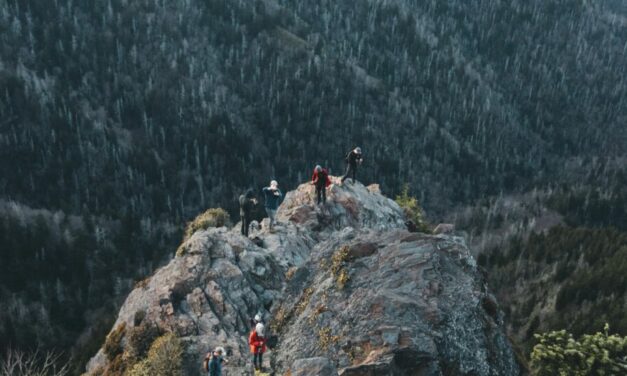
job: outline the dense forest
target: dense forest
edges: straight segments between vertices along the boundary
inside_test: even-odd
[[[454,216],[460,228],[465,230],[479,252],[478,261],[488,272],[491,287],[496,291],[499,301],[506,314],[510,333],[522,352],[528,354],[535,343],[534,333],[566,329],[577,336],[601,330],[607,322],[615,333],[625,335],[627,331],[625,304],[627,298],[627,168],[598,163],[586,174],[581,174],[578,183],[558,186],[521,197],[511,198],[502,197],[484,201],[460,211]],[[614,173],[605,174],[609,167]]]
[[[609,186],[624,179],[627,138],[627,12],[620,1],[603,3],[578,0],[480,1],[347,1],[239,0],[98,0],[87,2],[67,0],[0,0],[0,300],[7,309],[0,313],[0,347],[85,348],[91,337],[100,342],[115,309],[132,285],[172,255],[187,220],[208,207],[223,207],[235,215],[237,195],[249,187],[257,189],[275,177],[286,190],[307,178],[314,163],[325,164],[337,175],[343,168],[343,156],[352,146],[361,145],[366,157],[360,180],[380,183],[384,192],[393,197],[407,182],[433,219],[445,217],[459,208],[506,195],[525,195],[536,190],[552,192],[544,206],[562,214],[568,228],[527,240],[526,236],[501,251],[508,258],[515,248],[560,241],[570,231],[583,231],[583,237],[619,239],[607,226],[625,227],[625,195]],[[553,245],[552,258],[579,259],[576,248]],[[467,225],[469,233],[486,231],[486,218]],[[621,245],[612,243],[603,249],[603,258],[615,256]],[[578,227],[602,227],[591,232]],[[511,283],[494,276],[494,283]]]

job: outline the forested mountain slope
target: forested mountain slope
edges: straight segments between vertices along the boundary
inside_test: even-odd
[[[73,269],[84,270],[105,251],[117,262],[98,266],[109,273],[82,274],[71,282],[62,277],[66,257],[28,258],[42,250],[19,231],[34,231],[29,224],[40,222],[56,231],[56,221],[28,220],[15,227],[12,212],[3,209],[3,236],[13,242],[0,248],[1,265],[28,259],[30,272],[44,265],[52,272],[42,274],[36,290],[24,279],[2,283],[0,298],[49,314],[59,306],[75,313],[60,315],[63,320],[87,313],[87,297],[62,300],[54,289],[73,291],[79,282],[103,286],[108,304],[114,304],[139,279],[167,257],[180,235],[169,230],[209,206],[222,206],[234,213],[236,196],[246,187],[259,187],[274,176],[286,189],[305,179],[315,162],[327,165],[336,173],[343,168],[343,155],[357,143],[364,149],[366,158],[361,180],[378,182],[393,195],[407,182],[424,205],[436,215],[484,196],[523,191],[550,183],[576,181],[598,156],[617,162],[625,154],[627,113],[626,57],[627,24],[619,3],[610,9],[593,2],[573,0],[490,1],[319,1],[314,4],[300,1],[189,0],[173,2],[157,0],[97,0],[89,2],[65,0],[0,0],[0,198],[24,208],[95,220],[107,230],[96,235],[86,224],[88,241],[76,249]],[[74,342],[77,334],[54,335],[50,343],[34,336],[10,334],[10,327],[29,327],[31,320],[23,318],[12,310],[0,329],[3,341],[20,346]],[[97,320],[89,316],[73,330],[81,329]],[[60,255],[66,245],[45,250]],[[120,291],[106,290],[117,278]],[[119,228],[123,228],[126,241],[117,241]],[[83,228],[69,226],[69,234]]]

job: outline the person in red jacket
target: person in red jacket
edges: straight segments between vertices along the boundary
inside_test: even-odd
[[[255,327],[251,332],[249,338],[249,342],[250,350],[253,355],[253,363],[256,370],[263,370],[262,366],[263,360],[263,354],[266,350],[266,340],[264,336],[264,332],[265,328],[262,322],[258,322]]]
[[[317,203],[319,205],[326,202],[326,189],[331,183],[328,173],[327,169],[322,168],[320,165],[316,165],[312,178],[312,183],[316,187]]]

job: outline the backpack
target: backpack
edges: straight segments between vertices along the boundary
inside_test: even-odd
[[[203,369],[205,372],[209,372],[209,366],[210,356],[208,353],[207,355],[203,361]]]
[[[323,168],[321,171],[317,172],[316,171],[317,179],[316,185],[319,186],[323,186],[323,187],[327,185],[328,174],[327,170]]]

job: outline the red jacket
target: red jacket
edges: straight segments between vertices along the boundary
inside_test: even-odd
[[[326,169],[322,169],[322,171],[326,177],[325,187],[327,187],[331,185],[331,181],[329,177],[328,172]],[[318,172],[314,170],[314,172],[312,176],[312,183],[316,184],[318,180]]]
[[[250,350],[252,354],[259,353],[257,352],[265,353],[266,351],[266,340],[264,337],[258,336],[257,332],[254,330],[250,333],[249,340]]]

